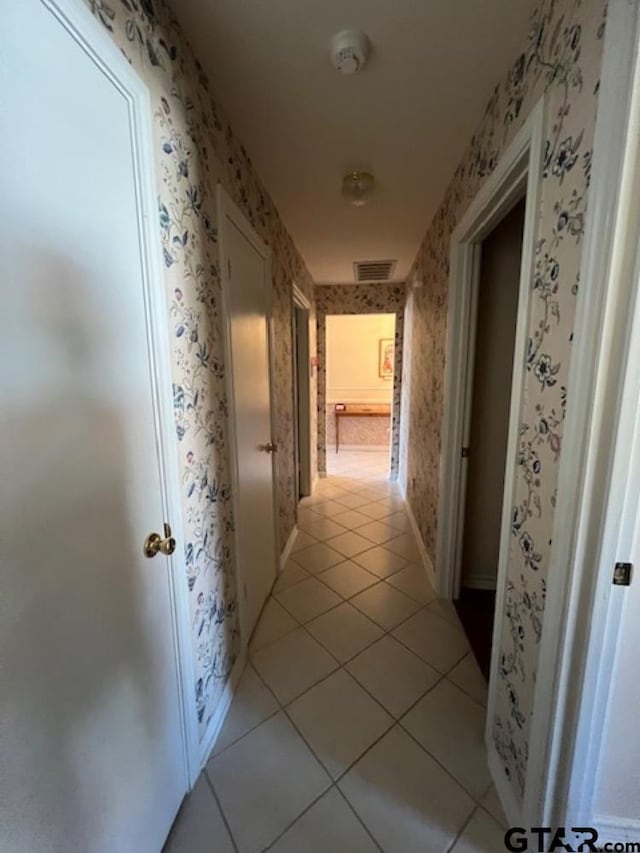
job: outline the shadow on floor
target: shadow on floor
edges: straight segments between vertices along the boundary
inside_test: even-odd
[[[471,589],[462,587],[459,600],[454,602],[458,614],[477,662],[484,676],[488,681],[490,671],[493,625],[496,595],[495,591]]]

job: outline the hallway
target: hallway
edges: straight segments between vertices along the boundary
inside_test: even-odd
[[[631,710],[640,706],[635,650],[640,642],[640,383],[640,196],[640,4],[632,0],[496,0],[282,3],[187,0],[28,0],[7,5],[3,19],[6,114],[2,172],[5,300],[12,316],[2,340],[0,587],[8,618],[0,619],[2,768],[1,853],[261,853],[358,853],[495,853],[513,846],[514,834],[577,827],[640,849],[640,739]]]
[[[250,644],[249,661],[209,763],[181,812],[167,844],[167,853],[209,851],[307,851],[349,853],[382,850],[386,853],[495,851],[502,847],[501,813],[486,767],[484,741],[486,685],[474,661],[455,613],[436,598],[426,579],[406,511],[396,485],[384,479],[385,453],[343,452],[331,464],[342,471],[320,481],[313,496],[303,500],[299,512],[299,533],[293,552],[266,605]]]

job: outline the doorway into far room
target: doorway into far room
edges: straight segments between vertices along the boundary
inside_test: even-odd
[[[389,476],[393,388],[395,323],[395,313],[376,314],[328,315],[326,319],[326,347],[327,389],[326,406],[327,470],[329,474],[352,475],[374,474]]]
[[[470,423],[468,446],[464,451],[467,467],[462,536],[461,589],[455,605],[481,670],[489,679],[498,566],[513,366],[525,209],[523,197],[483,241],[480,266],[472,384],[469,391]]]

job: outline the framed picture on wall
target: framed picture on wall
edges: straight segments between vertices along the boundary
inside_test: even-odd
[[[389,379],[393,377],[394,359],[394,339],[379,339],[379,377]]]

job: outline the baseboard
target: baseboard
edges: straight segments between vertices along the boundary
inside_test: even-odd
[[[282,552],[280,559],[280,570],[284,569],[284,567],[290,556],[298,534],[298,529],[295,524],[288,538],[286,545]]]
[[[607,817],[602,817],[596,814],[592,820],[592,824],[599,832],[601,845],[604,839],[611,845],[632,843],[637,841],[640,836],[640,821],[633,819],[620,819],[614,820]],[[632,846],[627,849],[634,849]],[[600,845],[599,849],[604,849]],[[624,849],[620,847],[618,849]]]
[[[493,743],[489,743],[487,746],[489,770],[500,802],[504,811],[507,822],[507,826],[511,827],[520,825],[522,820],[522,807],[518,802],[514,794],[513,789],[506,774],[501,760]]]
[[[497,586],[495,577],[475,577],[470,578],[462,578],[462,586],[466,588],[481,590],[496,591]]]
[[[347,451],[389,451],[389,445],[364,445],[360,444],[356,445],[341,444],[338,453],[343,450]],[[327,454],[331,454],[335,455],[335,447],[327,447]]]
[[[224,689],[214,713],[210,719],[204,734],[200,742],[200,770],[205,766],[213,750],[215,743],[224,723],[226,716],[234,696],[237,685],[246,665],[246,655],[244,651],[238,658],[226,683]]]
[[[324,476],[318,472],[314,477],[312,481],[311,488],[311,494],[312,496],[321,476]]]
[[[405,502],[406,511],[416,540],[423,564],[424,564],[429,580],[433,588],[437,590],[436,583],[436,579],[434,567],[424,544],[420,530],[407,498],[406,494],[402,494]]]

